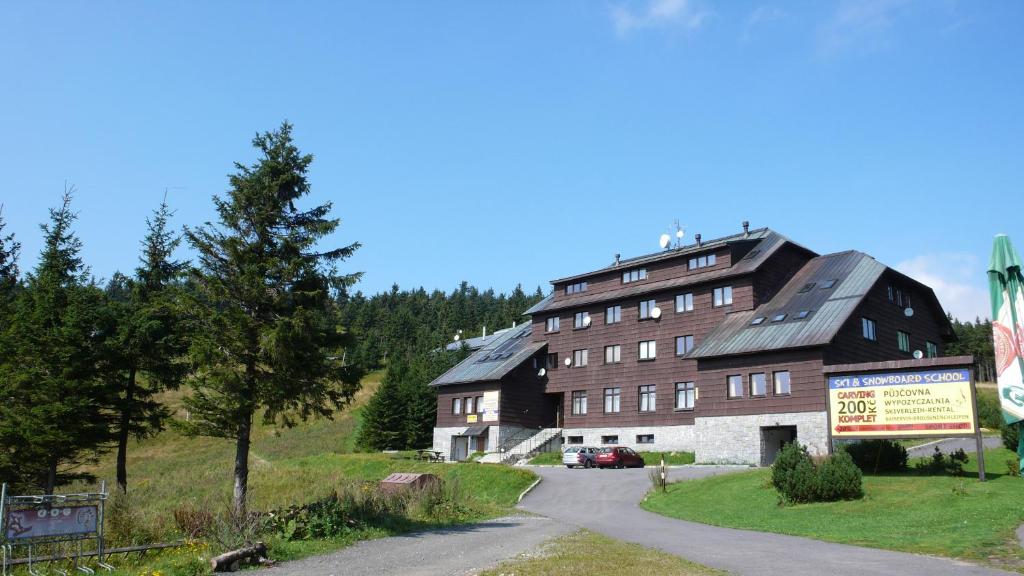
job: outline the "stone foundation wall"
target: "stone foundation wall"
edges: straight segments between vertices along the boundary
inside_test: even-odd
[[[562,438],[567,440],[569,436],[583,436],[583,444],[590,446],[602,446],[602,436],[617,435],[619,440],[615,445],[626,446],[638,451],[684,451],[693,452],[696,447],[696,434],[692,425],[678,425],[674,426],[617,427],[601,428],[564,428],[562,432]],[[636,436],[649,434],[654,434],[654,443],[638,443]],[[563,445],[570,445],[566,441]]]
[[[797,426],[797,441],[806,446],[812,455],[827,455],[827,417],[825,412],[801,412],[793,413],[767,414],[697,418],[694,427],[696,431],[696,463],[711,464],[720,463],[761,465],[761,427]]]

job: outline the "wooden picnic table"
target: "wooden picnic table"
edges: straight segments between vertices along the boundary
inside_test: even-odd
[[[416,449],[418,459],[434,462],[444,462],[444,458],[441,452],[430,449]]]

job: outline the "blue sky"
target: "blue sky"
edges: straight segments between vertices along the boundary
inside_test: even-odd
[[[741,221],[770,226],[821,253],[858,248],[931,284],[954,314],[969,318],[988,310],[984,275],[993,234],[1004,231],[1024,244],[1024,159],[1022,3],[878,0],[829,2],[579,1],[552,2],[338,2],[0,3],[0,115],[6,136],[0,142],[3,214],[24,245],[23,268],[33,267],[40,247],[39,225],[68,182],[75,184],[85,258],[99,278],[134,267],[146,217],[167,190],[179,224],[198,224],[213,217],[210,195],[223,192],[234,161],[252,162],[251,136],[289,119],[301,148],[317,156],[311,175],[314,200],[332,200],[343,224],[331,243],[364,243],[345,269],[366,271],[360,289],[369,293],[399,286],[453,289],[461,280],[506,291],[609,264],[616,252],[626,257],[653,251],[674,219],[706,239],[739,231]]]

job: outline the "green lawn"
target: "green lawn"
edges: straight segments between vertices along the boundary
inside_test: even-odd
[[[974,560],[986,560],[1018,570],[1024,569],[1024,551],[1016,543],[1014,532],[1024,520],[1024,480],[1006,475],[1006,461],[1016,456],[1005,448],[985,452],[988,482],[978,483],[976,463],[972,454],[965,477],[921,476],[912,474],[864,476],[865,495],[862,500],[787,506],[779,506],[777,494],[768,482],[769,470],[763,469],[671,484],[666,494],[651,492],[641,504],[645,509],[672,517],[714,525],[804,536],[836,542]]]
[[[496,568],[482,572],[480,576],[615,576],[625,574],[640,576],[698,576],[724,574],[718,571],[685,560],[676,556],[634,544],[618,541],[587,531],[582,531],[548,542],[539,554],[532,554],[502,563]]]
[[[694,461],[694,454],[690,452],[683,452],[639,452],[644,459],[647,466],[659,465],[661,454],[665,455],[666,465],[679,465],[692,464]],[[531,459],[529,463],[536,465],[562,465],[562,452],[546,452],[538,455]]]

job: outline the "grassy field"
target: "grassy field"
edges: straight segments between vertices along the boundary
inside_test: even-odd
[[[973,457],[965,468],[967,477],[923,476],[907,473],[896,475],[869,475],[864,477],[865,496],[862,500],[787,506],[779,506],[777,494],[768,482],[769,470],[765,469],[673,484],[665,494],[651,492],[642,504],[645,509],[669,516],[714,525],[804,536],[836,542],[989,562],[1016,570],[1024,570],[1024,551],[1016,543],[1013,532],[1024,520],[1024,480],[1006,475],[1006,461],[1015,455],[1006,449],[995,449],[985,453],[988,482],[978,483],[976,462]]]
[[[638,576],[694,576],[725,574],[666,553],[634,544],[618,541],[584,530],[549,542],[539,554],[522,557],[501,564],[496,568],[482,572],[481,576],[617,576],[623,573]]]
[[[661,454],[665,455],[666,465],[679,465],[692,464],[694,461],[694,454],[689,452],[640,452],[639,454],[644,458],[645,462],[648,466],[656,465],[660,463]],[[529,463],[536,465],[562,465],[562,456],[561,452],[546,452],[538,455],[531,459]]]
[[[355,454],[354,441],[363,407],[379,386],[384,371],[369,374],[352,404],[333,418],[311,421],[287,430],[259,423],[254,429],[250,458],[250,509],[264,511],[318,500],[332,494],[339,486],[362,481],[378,481],[394,471],[436,473],[447,485],[457,487],[470,503],[461,520],[498,516],[514,505],[519,494],[535,480],[535,475],[527,470],[473,463],[453,465],[414,461],[409,454]],[[189,508],[221,513],[228,511],[231,492],[234,443],[230,440],[185,437],[172,428],[153,438],[130,444],[128,456],[129,496],[123,497],[114,489],[114,456],[109,455],[90,471],[107,481],[112,493],[107,515],[108,545],[117,546],[181,540],[174,518],[175,510]],[[216,542],[192,542],[187,547],[149,554],[144,558],[115,559],[119,575],[148,576],[208,574],[208,558],[220,550]],[[386,526],[364,527],[338,538],[291,542],[271,536],[267,538],[274,560],[285,560],[333,550],[361,539],[381,537],[410,529],[430,527],[430,519],[400,520]],[[186,418],[182,405],[183,392],[178,391],[162,398],[175,412],[175,418]],[[78,485],[69,490],[90,489],[95,486]]]

